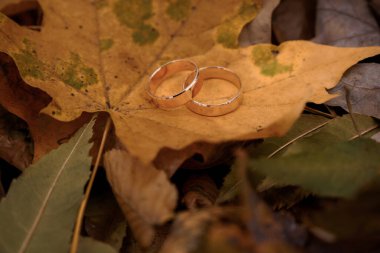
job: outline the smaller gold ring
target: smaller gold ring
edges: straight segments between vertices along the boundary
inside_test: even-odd
[[[192,100],[192,89],[198,81],[199,74],[199,70],[197,65],[189,60],[182,59],[178,60],[171,61],[161,66],[153,72],[149,79],[147,90],[148,95],[152,98],[154,103],[161,109],[168,109],[178,107],[187,103]],[[158,88],[162,83],[162,82],[176,73],[180,72],[183,71],[192,71],[192,80],[188,80],[189,84],[183,86],[184,88],[179,92],[173,95],[163,96],[158,96],[155,94]]]
[[[192,90],[192,95],[193,99],[186,104],[186,107],[193,112],[201,115],[208,116],[219,116],[224,115],[230,113],[234,111],[239,107],[242,102],[242,88],[241,81],[237,74],[230,70],[226,68],[218,66],[212,66],[210,67],[204,67],[199,70],[199,77],[197,82]],[[206,79],[219,79],[227,81],[231,83],[238,88],[238,92],[226,101],[222,103],[214,104],[209,104],[201,102],[194,100],[194,98],[200,91]],[[185,82],[185,87],[192,77],[194,73],[192,73]]]

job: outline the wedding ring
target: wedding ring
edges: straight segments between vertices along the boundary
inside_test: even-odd
[[[159,108],[166,109],[174,108],[185,104],[192,100],[192,89],[198,81],[199,74],[199,70],[196,64],[188,60],[181,59],[177,60],[171,61],[163,65],[156,69],[149,79],[149,83],[147,88],[147,92],[149,96],[153,99],[153,101]],[[158,88],[162,83],[166,79],[181,71],[192,71],[192,76],[191,80],[187,79],[189,84],[183,86],[183,90],[173,95],[161,96],[157,96],[156,92]]]
[[[218,66],[214,66],[210,67],[204,67],[199,70],[199,77],[197,81],[192,90],[192,95],[193,99],[186,104],[186,107],[193,112],[201,115],[208,116],[219,116],[227,114],[232,112],[237,109],[240,105],[242,101],[241,81],[237,74],[230,70],[226,68]],[[196,100],[194,98],[200,91],[204,85],[204,81],[210,79],[219,79],[227,81],[233,84],[238,89],[237,93],[224,102],[223,103],[211,104],[204,103]],[[191,85],[190,81],[194,79],[195,73],[192,73],[188,78],[185,83],[185,88],[188,82],[190,86]]]

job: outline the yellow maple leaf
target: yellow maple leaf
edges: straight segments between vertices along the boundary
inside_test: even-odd
[[[30,85],[43,90],[52,97],[52,102],[42,111],[61,121],[71,121],[80,116],[82,112],[107,111],[112,118],[118,137],[131,153],[147,163],[152,161],[163,147],[176,150],[184,149],[193,143],[201,141],[216,143],[233,140],[252,139],[284,134],[298,117],[307,101],[321,103],[331,98],[325,90],[334,86],[349,67],[364,58],[380,53],[380,47],[362,48],[337,48],[319,45],[304,41],[287,42],[279,46],[264,44],[238,49],[238,37],[242,27],[255,17],[261,6],[259,0],[243,0],[204,1],[178,0],[163,1],[155,0],[116,0],[76,1],[40,0],[44,14],[44,20],[40,33],[19,26],[4,15],[0,15],[0,50],[13,58],[23,79]],[[145,92],[149,74],[162,63],[179,58],[189,58],[201,66],[217,65],[227,67],[236,72],[242,79],[244,102],[235,112],[219,117],[206,117],[194,114],[183,107],[169,111],[160,110],[154,106]]]

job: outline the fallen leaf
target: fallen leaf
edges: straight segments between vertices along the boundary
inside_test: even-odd
[[[26,123],[16,116],[12,114],[7,111],[0,105],[0,158],[3,159],[20,170],[24,169],[30,165],[32,161],[32,156],[33,149],[32,144],[28,136],[28,128]]]
[[[292,185],[299,186],[320,196],[349,198],[355,196],[359,190],[369,183],[378,175],[380,159],[378,152],[380,145],[372,140],[368,139],[359,139],[347,142],[335,142],[331,141],[316,144],[313,149],[306,145],[301,150],[296,153],[284,155],[283,157],[270,159],[263,158],[251,161],[250,169],[252,173],[258,173],[281,185]],[[321,138],[320,140],[326,140]]]
[[[154,161],[154,165],[161,170],[165,171],[169,177],[173,176],[174,174],[180,166],[188,169],[197,170],[205,169],[214,167],[219,165],[225,163],[232,161],[233,157],[232,155],[234,150],[243,144],[240,142],[227,142],[216,145],[214,144],[203,142],[197,142],[181,150],[177,150],[166,148],[161,149]]]
[[[357,137],[357,133],[350,116],[348,115],[331,119],[316,115],[303,114],[288,132],[285,136],[278,138],[266,138],[262,144],[254,144],[248,147],[247,151],[251,159],[264,159],[272,157],[280,157],[309,150],[316,150],[322,145],[328,146],[331,142],[342,141]],[[224,180],[224,182],[216,203],[222,203],[231,200],[237,196],[242,182],[236,174],[235,164]],[[370,117],[359,115],[353,115],[354,118],[360,130],[364,132],[377,126],[377,123]],[[271,180],[267,178],[259,184],[257,190],[261,192],[278,189],[284,186],[275,181]],[[295,192],[285,195],[285,204],[280,202],[284,199],[280,197],[276,197],[280,205],[287,204],[293,205],[292,199],[301,199],[309,194],[303,190],[301,193]],[[261,180],[257,178],[255,182]],[[286,199],[291,199],[288,203]],[[270,192],[266,192],[268,193],[270,199]]]
[[[277,41],[280,43],[291,40],[307,40],[311,39],[314,35],[315,17],[315,10],[316,0],[283,0],[280,4],[275,10],[273,14],[273,21],[272,19],[273,32]]]
[[[348,111],[348,108],[346,96],[348,96],[349,102],[351,104],[352,112],[380,118],[380,94],[378,91],[380,88],[380,64],[372,63],[362,63],[356,65],[348,70],[338,85],[329,91],[333,94],[339,94],[340,96],[329,101],[325,104],[332,106],[339,106]]]
[[[92,136],[92,129],[94,122],[92,121],[76,133],[70,141],[45,156],[38,162],[32,165],[17,179],[13,182],[6,196],[0,203],[0,227],[4,228],[0,232],[0,251],[5,253],[24,252],[68,252],[73,228],[78,209],[83,195],[83,189],[90,173],[91,159],[89,152],[92,145],[89,141]]]
[[[0,54],[0,99],[2,106],[28,123],[29,130],[33,140],[33,160],[36,161],[45,154],[56,148],[61,144],[68,140],[82,125],[91,119],[91,115],[85,114],[70,122],[61,122],[45,114],[40,114],[40,110],[47,106],[51,100],[47,94],[35,88],[29,86],[20,78],[15,65],[10,58],[4,54]]]
[[[331,45],[345,47],[376,46],[380,45],[380,36],[379,27],[375,19],[371,14],[367,1],[359,0],[338,0],[334,1],[324,0],[319,0],[317,8],[316,31],[316,36],[313,40],[314,42]]]
[[[350,115],[346,115],[329,120],[327,124],[318,130],[311,133],[306,137],[296,141],[283,152],[280,156],[285,156],[308,150],[313,150],[317,149],[322,146],[328,146],[329,144],[341,141],[351,140],[360,137],[359,134],[363,135],[365,133],[373,130],[378,127],[378,123],[372,118],[364,115],[352,114],[353,119],[355,120],[356,126],[361,133],[358,133]]]
[[[80,240],[78,251],[78,253],[117,253],[117,252],[114,248],[109,245],[108,244],[97,241],[91,238],[86,237],[82,237]]]
[[[371,15],[367,1],[358,0],[342,1],[340,0],[333,3],[329,1],[319,1],[319,12],[317,20],[317,33],[316,42],[337,46],[346,46],[355,47],[376,45],[380,45],[380,30],[375,18]],[[380,112],[378,109],[378,101],[376,87],[379,86],[378,82],[379,64],[372,63],[370,64],[358,64],[348,70],[343,77],[337,86],[329,91],[331,93],[341,95],[329,101],[325,104],[335,106],[339,106],[348,111],[348,107],[347,103],[351,103],[352,108],[352,112],[376,117],[380,118]]]
[[[285,150],[293,144],[305,137],[312,134],[316,132],[327,124],[332,122],[332,120],[321,116],[308,114],[302,114],[300,118],[296,121],[292,128],[289,130],[285,136],[279,138],[274,137],[265,139],[263,143],[258,146],[256,145],[252,145],[248,148],[249,156],[253,158],[260,157],[271,157],[277,155]]]
[[[328,123],[329,119],[321,116],[313,115],[302,114],[301,116],[287,133],[286,135],[280,138],[269,138],[265,139],[263,143],[254,143],[247,148],[247,152],[251,158],[266,157],[273,155],[284,150],[289,146],[294,143],[298,140],[317,130],[323,126]],[[232,200],[238,195],[241,185],[241,181],[237,175],[235,170],[236,164],[232,166],[232,167],[230,172],[225,178],[216,203],[221,203]]]
[[[248,25],[243,29],[240,35],[239,41],[241,46],[245,46],[257,44],[262,43],[271,43],[272,31],[271,25],[272,15],[273,10],[277,7],[281,0],[265,0],[263,4],[262,8],[255,19]]]
[[[111,185],[116,198],[123,211],[136,238],[142,246],[147,247],[151,244],[154,237],[154,225],[159,225],[164,223],[173,217],[173,212],[177,202],[177,193],[176,189],[169,181],[166,175],[163,171],[158,170],[152,166],[147,166],[141,163],[137,158],[133,157],[127,152],[120,150],[113,150],[105,153],[104,161],[108,179]]]
[[[146,163],[151,162],[162,147],[178,150],[200,141],[215,143],[233,140],[244,140],[284,134],[298,117],[307,101],[322,103],[332,97],[324,89],[334,87],[346,69],[362,59],[380,53],[380,48],[343,49],[323,46],[301,41],[285,43],[278,47],[270,45],[258,45],[241,49],[234,49],[238,44],[238,36],[243,26],[252,20],[260,10],[260,5],[250,0],[242,2],[227,0],[222,4],[218,1],[208,1],[195,4],[190,1],[177,1],[160,4],[156,1],[101,1],[89,2],[40,0],[45,22],[39,33],[20,27],[3,15],[0,19],[0,50],[11,56],[15,61],[23,78],[28,84],[41,89],[54,99],[42,112],[62,121],[70,121],[80,116],[82,112],[107,111],[112,117],[117,135],[132,155],[136,156]],[[173,59],[189,57],[201,66],[220,65],[230,68],[242,78],[244,101],[236,112],[220,117],[203,117],[192,113],[183,107],[170,111],[159,110],[151,103],[145,92],[148,75],[161,63]],[[205,93],[211,87],[205,86]]]

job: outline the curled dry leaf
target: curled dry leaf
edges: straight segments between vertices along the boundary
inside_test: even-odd
[[[23,79],[30,85],[41,89],[52,97],[52,101],[42,112],[62,121],[70,121],[80,116],[82,112],[108,111],[113,120],[117,135],[130,152],[146,163],[151,162],[163,146],[177,151],[199,141],[215,143],[233,140],[244,140],[284,134],[298,117],[307,101],[321,103],[332,97],[324,89],[334,87],[346,69],[362,59],[380,53],[380,48],[342,49],[318,45],[301,41],[285,43],[278,47],[270,45],[258,45],[241,49],[237,48],[239,34],[243,26],[252,20],[261,8],[259,1],[252,0],[238,1],[233,0],[217,1],[175,1],[162,3],[162,1],[79,1],[39,0],[44,12],[44,24],[39,33],[20,27],[5,16],[0,16],[0,50],[11,56],[16,63]],[[190,58],[201,66],[218,65],[230,68],[240,76],[243,85],[244,101],[237,111],[224,116],[211,118],[199,116],[182,107],[171,111],[160,110],[152,104],[145,91],[148,76],[160,63],[179,58]],[[209,84],[203,91],[213,94],[212,88]],[[231,91],[231,86],[220,87],[221,91]]]
[[[212,177],[204,173],[197,173],[197,174],[190,176],[184,183],[182,188],[184,196],[182,200],[186,207],[191,210],[200,208],[209,207],[213,205],[218,195],[218,189]]]
[[[111,185],[117,200],[122,209],[135,236],[141,245],[145,247],[149,246],[154,238],[154,225],[159,225],[164,223],[173,217],[173,212],[177,202],[177,192],[175,187],[169,181],[166,175],[163,171],[158,170],[152,166],[145,165],[125,151],[119,150],[113,150],[105,153],[104,161],[108,179]]]

